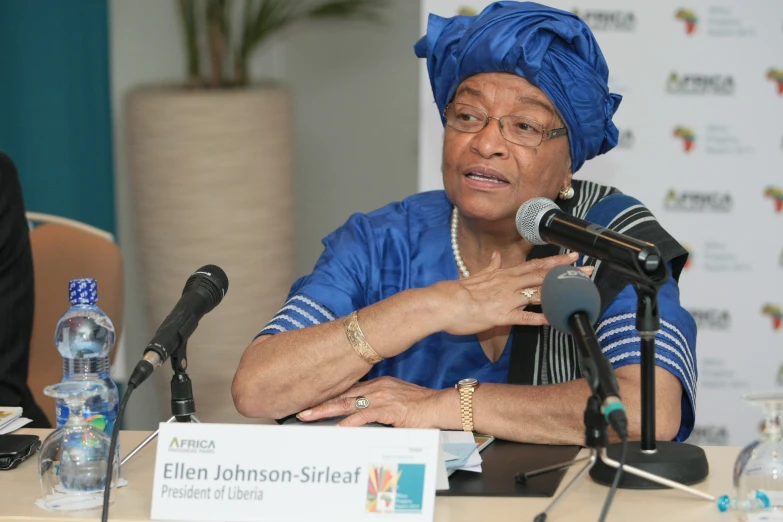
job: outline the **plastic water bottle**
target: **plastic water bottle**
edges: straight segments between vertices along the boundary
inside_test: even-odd
[[[95,379],[101,380],[107,387],[106,393],[92,397],[86,403],[83,411],[85,419],[92,426],[111,434],[118,412],[118,390],[110,375],[110,361],[109,356],[115,340],[115,331],[112,321],[96,304],[98,300],[97,283],[93,278],[71,280],[69,284],[69,298],[72,306],[68,309],[58,322],[55,335],[55,343],[63,359],[63,381]],[[57,428],[61,428],[66,422],[70,413],[68,407],[62,399],[57,399],[56,414]]]

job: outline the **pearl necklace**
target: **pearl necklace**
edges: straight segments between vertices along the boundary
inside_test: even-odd
[[[470,277],[470,273],[466,267],[460,253],[460,251],[457,239],[458,229],[458,208],[455,206],[452,213],[451,220],[451,243],[454,257],[458,268],[461,274],[465,278]]]

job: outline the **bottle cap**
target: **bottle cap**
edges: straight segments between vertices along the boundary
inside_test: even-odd
[[[83,278],[81,279],[72,279],[69,283],[69,300],[72,305],[80,304],[93,305],[98,301],[97,283],[96,280],[91,278]]]

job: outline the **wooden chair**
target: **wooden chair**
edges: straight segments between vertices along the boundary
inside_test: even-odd
[[[124,280],[122,255],[111,234],[80,222],[54,216],[31,212],[26,214],[31,225],[43,223],[32,227],[30,234],[32,248],[35,280],[35,307],[33,329],[30,347],[30,358],[28,384],[36,401],[41,407],[53,426],[56,421],[55,400],[43,394],[44,386],[62,381],[62,358],[54,343],[55,330],[59,318],[70,306],[68,295],[68,284],[71,279],[89,277],[97,280],[99,300],[97,304],[111,319],[115,327],[115,345],[111,355],[112,362],[120,344],[123,322],[124,292]]]

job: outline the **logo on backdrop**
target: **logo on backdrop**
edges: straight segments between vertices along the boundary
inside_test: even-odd
[[[677,191],[671,188],[666,194],[663,205],[665,209],[672,211],[699,212],[709,212],[726,213],[731,211],[733,206],[733,201],[730,193]]]
[[[737,273],[744,272],[749,272],[753,270],[752,264],[748,260],[750,255],[726,243],[715,241],[704,242],[696,252],[689,246],[683,245],[688,252],[689,256],[684,268],[689,269],[695,268],[700,271],[724,273],[729,272]],[[718,329],[719,322],[726,320],[730,321],[730,315],[722,316],[722,310],[701,310],[702,314],[701,318],[710,329]],[[697,314],[701,311],[696,309]]]
[[[675,13],[675,18],[680,21],[684,22],[685,32],[689,35],[693,34],[697,27],[698,18],[695,12],[691,10],[687,9],[678,9]]]
[[[675,72],[671,72],[666,83],[666,90],[669,94],[682,95],[703,95],[730,96],[735,93],[735,79],[730,75],[690,73],[682,74]]]
[[[764,191],[764,196],[772,199],[774,203],[775,212],[779,213],[783,212],[783,188],[772,186],[768,186]]]
[[[171,441],[168,448],[168,452],[191,453],[215,453],[216,446],[214,440],[196,439],[179,439],[178,437],[174,437]]]
[[[688,255],[688,256],[685,263],[683,267],[683,269],[688,269],[692,267],[693,266],[694,256],[692,248],[688,245],[683,243],[681,245],[686,251]]]
[[[721,331],[730,330],[732,321],[730,312],[726,309],[695,309],[689,308],[688,310],[694,319],[698,328],[706,330],[717,330]]]
[[[783,69],[770,68],[767,72],[766,76],[768,80],[775,82],[777,87],[777,92],[779,95],[783,95]]]
[[[620,31],[629,32],[634,30],[636,26],[636,17],[633,11],[613,10],[602,10],[592,9],[585,11],[581,11],[577,9],[573,9],[572,13],[579,17],[594,31]]]
[[[773,330],[777,331],[781,329],[781,325],[783,322],[783,311],[780,306],[775,304],[767,303],[762,308],[762,313],[770,318],[772,322],[772,326]]]
[[[470,7],[460,7],[457,14],[461,16],[474,16],[478,15],[478,10]]]
[[[630,149],[634,147],[635,141],[635,137],[631,129],[620,129],[619,132],[617,148],[622,149]]]
[[[713,37],[751,37],[756,35],[756,29],[745,24],[741,17],[734,14],[731,7],[713,5],[708,7],[706,17],[701,17],[693,10],[685,8],[677,9],[674,14],[674,19],[682,23],[686,35],[691,35],[698,32]]]
[[[696,137],[694,132],[690,128],[681,126],[676,126],[673,132],[674,136],[682,141],[684,150],[686,153],[691,151],[694,145]]]
[[[699,131],[699,136],[701,137],[699,150],[708,154],[723,155],[742,155],[754,153],[754,146],[743,142],[743,137],[738,133],[736,129],[729,125],[713,124],[708,124],[703,132]],[[681,141],[685,154],[694,151],[697,134],[691,127],[680,126],[676,126],[673,131],[673,136]]]
[[[721,446],[727,445],[729,442],[729,434],[728,427],[724,425],[695,425],[693,430],[687,441],[688,443],[698,445]]]

